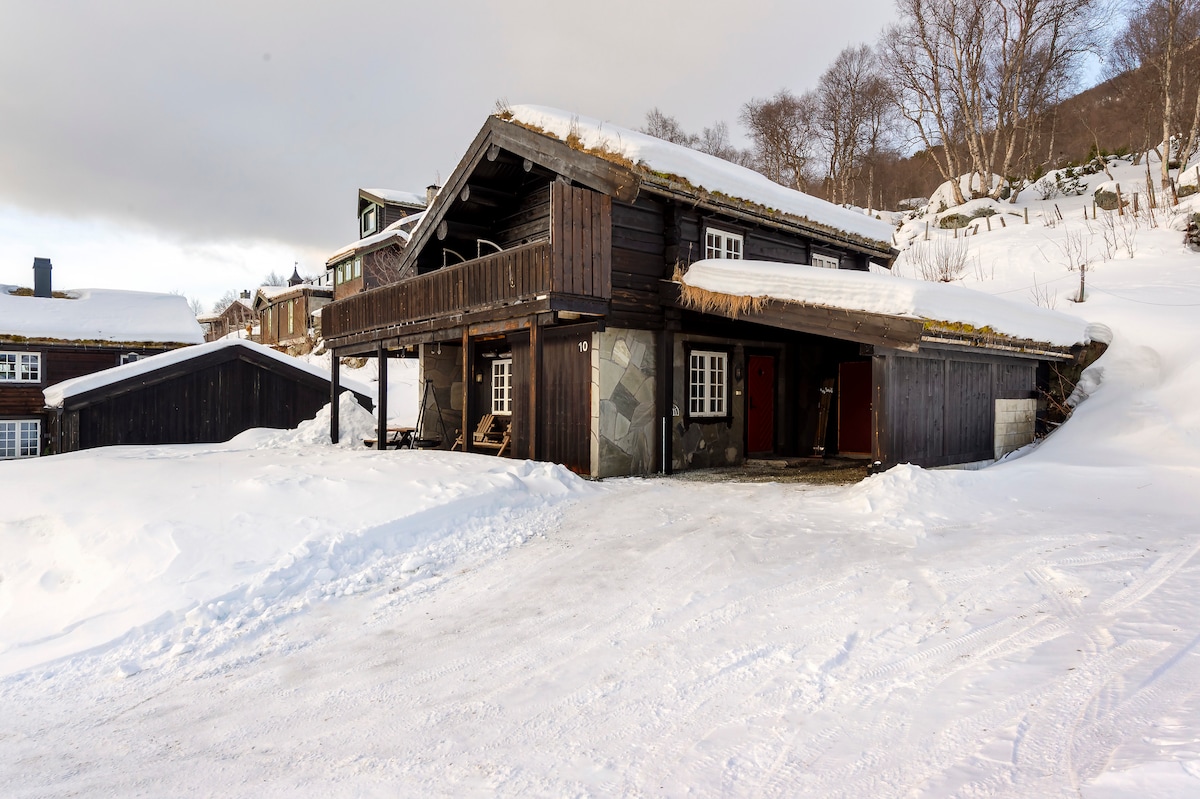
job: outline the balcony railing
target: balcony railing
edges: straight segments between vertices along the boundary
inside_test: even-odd
[[[399,325],[453,315],[464,311],[498,306],[531,299],[554,290],[550,242],[542,241],[510,249],[413,277],[340,300],[322,309],[322,334],[328,339]]]

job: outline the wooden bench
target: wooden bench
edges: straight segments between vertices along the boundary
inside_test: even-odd
[[[510,442],[509,424],[502,421],[492,414],[486,414],[481,419],[472,435],[472,447],[478,449],[496,449],[496,455],[503,455],[507,449]],[[450,450],[464,449],[464,436],[460,433]]]
[[[416,428],[410,427],[388,427],[384,449],[393,449],[414,448]],[[366,447],[377,447],[378,438],[367,438],[362,440]]]

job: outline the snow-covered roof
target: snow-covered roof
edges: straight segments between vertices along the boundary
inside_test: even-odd
[[[157,343],[192,344],[203,342],[203,332],[186,298],[180,295],[105,289],[80,289],[63,292],[67,298],[20,296],[11,293],[17,287],[0,285],[0,339],[9,338],[56,341],[97,341],[119,343]]]
[[[347,255],[359,249],[370,247],[395,238],[406,244],[411,238],[417,226],[425,216],[425,212],[421,211],[402,218],[392,223],[379,232],[355,241],[334,252],[327,260],[327,266],[331,265]]]
[[[43,389],[46,407],[62,407],[64,400],[127,379],[147,375],[170,366],[225,349],[240,347],[245,350],[258,353],[291,367],[328,381],[330,377],[329,372],[304,361],[281,353],[269,347],[243,339],[224,338],[217,341],[177,349],[62,382]],[[353,380],[340,379],[342,388],[370,397],[374,397],[374,390]]]
[[[1092,340],[1107,341],[1106,331],[1080,318],[1030,304],[1016,302],[958,285],[910,279],[884,274],[770,262],[714,259],[692,263],[682,281],[687,286],[719,294],[774,299],[824,307],[913,318],[953,326],[968,326],[978,331],[988,330],[1004,336],[1068,348]]]
[[[294,293],[298,294],[306,290],[320,294],[331,295],[332,290],[331,286],[320,286],[309,283],[302,283],[292,286],[287,285],[279,286],[262,286],[257,290],[256,297],[261,296],[265,301],[270,302]]]
[[[426,195],[423,191],[419,193],[383,188],[360,188],[360,193],[369,195],[373,198],[381,200],[386,203],[422,207],[426,207]]]
[[[647,173],[677,177],[711,195],[722,195],[805,220],[819,227],[851,234],[876,243],[884,250],[891,247],[893,229],[890,225],[863,212],[845,208],[775,183],[757,172],[710,155],[606,122],[543,106],[520,105],[509,108],[513,120],[566,141],[569,136],[579,137],[581,148],[624,157]]]

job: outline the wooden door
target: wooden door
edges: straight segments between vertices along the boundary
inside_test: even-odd
[[[872,366],[870,361],[841,363],[839,367],[838,392],[838,454],[871,455]]]
[[[559,463],[580,474],[591,474],[591,342],[594,325],[545,330],[541,350],[543,364],[538,385],[538,410],[539,430],[537,446],[541,459]]]
[[[747,453],[772,453],[775,448],[774,436],[775,406],[775,361],[772,356],[752,355],[748,359],[747,394],[747,438],[746,449]]]

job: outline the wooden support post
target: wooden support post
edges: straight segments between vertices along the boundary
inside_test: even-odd
[[[339,427],[340,359],[335,351],[331,355],[330,400],[331,404],[330,425],[330,437],[333,444],[339,443]]]
[[[474,393],[473,384],[473,363],[471,342],[468,328],[464,327],[462,338],[462,382],[464,395],[462,399],[461,426],[463,446],[463,452],[469,452],[473,443],[472,432],[469,426],[471,398]]]
[[[377,430],[376,449],[385,450],[387,446],[387,366],[388,362],[387,351],[382,342],[377,345],[376,353],[378,362],[377,369],[378,384],[377,397]]]
[[[1133,213],[1135,217],[1139,215],[1139,193],[1135,191],[1132,195],[1132,203]]]
[[[1027,225],[1029,224],[1028,206],[1027,208],[1027,205],[1024,209],[1024,224]]]
[[[1007,227],[1005,218],[1003,214],[1001,215],[1000,216],[1000,221],[1003,229]]]
[[[541,369],[542,356],[541,333],[536,317],[530,325],[528,362],[530,371],[528,376],[529,392],[529,418],[527,422],[529,449],[527,455],[531,460],[536,460],[538,456],[537,441],[540,421],[538,391],[539,378]]]
[[[929,221],[926,219],[925,224],[924,240],[927,241],[929,240]]]
[[[990,216],[986,217],[985,218],[987,229],[990,233],[992,229],[990,220]]]
[[[1124,216],[1124,202],[1123,204],[1121,189],[1119,184],[1116,184],[1115,186],[1117,198],[1117,204],[1118,212],[1120,216]]]

